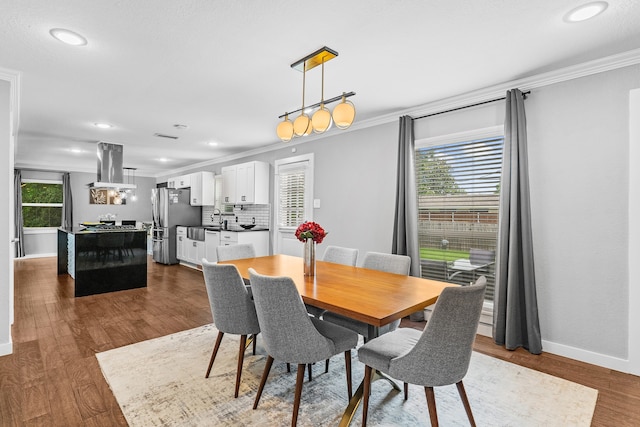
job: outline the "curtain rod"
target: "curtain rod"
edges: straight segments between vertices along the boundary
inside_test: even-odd
[[[507,99],[505,95],[504,97],[497,98],[468,105],[454,108],[451,109],[425,115],[413,118],[413,120],[417,120],[438,115],[451,112],[482,105],[499,101]],[[525,99],[527,95],[531,93],[531,91],[522,92]]]

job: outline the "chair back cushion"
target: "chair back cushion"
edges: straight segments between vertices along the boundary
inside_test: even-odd
[[[390,273],[408,275],[411,264],[411,260],[410,256],[373,252],[367,252],[363,261],[363,267]]]
[[[431,316],[423,332],[415,346],[407,353],[390,361],[389,375],[393,377],[409,383],[434,387],[456,383],[463,379],[468,369],[483,303],[486,284],[473,285],[469,286],[445,288],[437,301]]]
[[[240,244],[225,246],[220,246],[216,247],[216,252],[218,261],[224,261],[237,259],[252,258],[256,257],[255,248],[251,242],[247,244]]]
[[[289,363],[304,364],[316,362],[330,357],[334,354],[334,346],[332,341],[321,334],[313,324],[306,310],[303,302],[292,279],[288,277],[274,277],[257,274],[254,269],[249,269],[252,290],[264,345],[268,354],[277,360]]]
[[[259,324],[254,304],[246,289],[243,279],[235,266],[231,265],[210,263],[202,259],[203,273],[215,326],[221,332],[240,335],[256,334],[260,332]]]
[[[358,253],[358,249],[346,248],[345,247],[333,246],[329,245],[326,249],[323,257],[323,261],[347,265],[354,266],[356,265]]]

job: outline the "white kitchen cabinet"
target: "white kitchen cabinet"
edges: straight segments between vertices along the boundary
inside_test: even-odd
[[[190,185],[191,189],[190,194],[190,204],[193,206],[211,206],[215,204],[215,181],[213,172],[197,172],[190,175]]]
[[[175,178],[175,188],[179,189],[182,188],[187,188],[191,186],[191,174],[186,175],[180,176]]]
[[[220,231],[205,230],[205,258],[210,262],[217,262],[217,254],[216,249],[220,244]]]
[[[185,250],[187,242],[187,228],[179,226],[176,229],[176,258],[180,260],[186,260],[187,256],[186,250]]]
[[[254,161],[221,168],[222,169],[223,183],[223,203],[232,204],[269,204],[269,163]]]
[[[227,166],[222,168],[222,203],[230,204],[234,204],[236,200],[236,165],[232,166]]]
[[[172,177],[167,180],[167,188],[174,189],[176,188],[178,177]]]
[[[252,243],[256,251],[256,256],[265,256],[269,255],[269,230],[262,230],[258,231],[220,231],[220,245],[224,246]]]
[[[205,256],[205,241],[198,241],[190,239],[186,239],[187,252],[187,256],[185,260],[190,263],[197,265],[201,265],[201,261]]]

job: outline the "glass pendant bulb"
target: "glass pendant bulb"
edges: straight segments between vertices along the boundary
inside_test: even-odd
[[[284,121],[280,122],[277,127],[276,131],[279,138],[284,142],[289,142],[293,138],[294,134],[294,125],[288,117],[288,112],[285,115]]]
[[[303,112],[294,121],[293,126],[294,136],[306,136],[310,134],[312,130],[311,120],[308,115]]]
[[[341,102],[334,108],[332,116],[335,124],[337,128],[344,130],[351,126],[354,120],[355,116],[355,107],[352,102],[346,100],[344,93]]]
[[[314,133],[322,133],[326,131],[331,127],[332,123],[332,119],[330,111],[322,103],[319,109],[313,114],[312,119],[312,125]]]

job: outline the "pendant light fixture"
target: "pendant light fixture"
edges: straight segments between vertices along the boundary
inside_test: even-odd
[[[330,129],[334,122],[339,129],[346,129],[353,123],[355,116],[355,106],[345,98],[355,96],[355,92],[345,92],[341,95],[327,100],[324,99],[324,63],[338,56],[337,52],[326,46],[293,63],[291,67],[302,72],[303,78],[302,109],[283,113],[279,118],[284,120],[278,124],[276,131],[279,138],[284,142],[289,142],[292,138],[309,135],[312,130],[316,133],[322,133]],[[305,106],[306,72],[318,66],[322,65],[322,75],[321,98],[320,102],[309,106]],[[337,101],[341,101],[331,114],[326,105]],[[288,116],[299,111],[299,115],[292,123]],[[310,118],[305,109],[309,110],[319,107]]]

